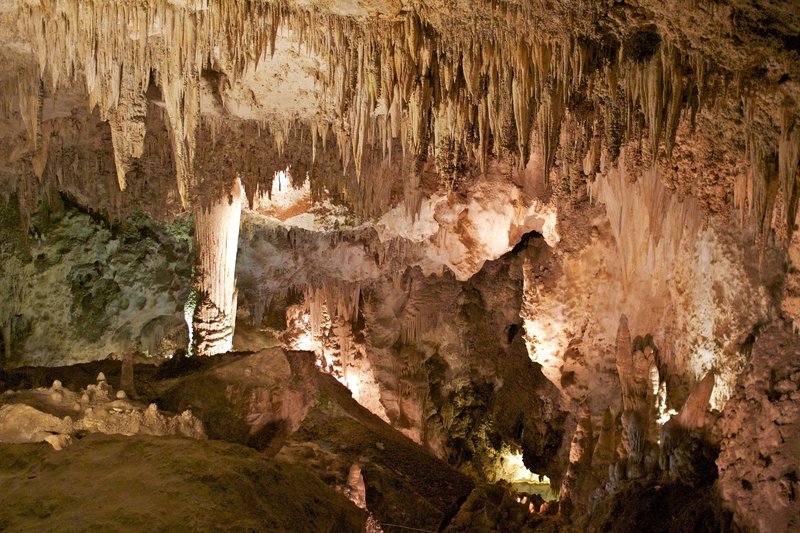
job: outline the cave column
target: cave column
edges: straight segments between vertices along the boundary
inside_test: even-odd
[[[230,193],[211,206],[199,206],[195,212],[196,277],[195,281],[198,297],[193,319],[193,340],[195,352],[199,355],[214,355],[227,352],[232,349],[237,301],[235,271],[242,203],[242,195],[241,184],[237,178]]]

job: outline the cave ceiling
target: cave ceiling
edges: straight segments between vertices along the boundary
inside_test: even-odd
[[[215,197],[237,175],[251,199],[259,191],[268,191],[275,171],[287,169],[301,182],[307,172],[315,198],[333,197],[359,216],[377,217],[401,201],[415,213],[423,197],[441,189],[454,189],[492,170],[521,176],[531,190],[561,190],[576,174],[591,175],[605,158],[615,163],[621,144],[631,140],[647,142],[644,158],[662,159],[669,168],[680,126],[687,117],[694,127],[698,113],[735,123],[758,177],[752,186],[724,183],[746,191],[737,200],[754,220],[768,220],[762,184],[776,174],[785,183],[793,161],[780,140],[793,132],[798,79],[797,42],[800,20],[793,2],[696,3],[689,8],[675,2],[205,2],[5,2],[2,7],[3,108],[4,180],[25,198],[52,184],[115,214],[137,206],[166,217]],[[148,197],[156,188],[167,201],[154,206]],[[85,167],[97,169],[91,181],[78,176]],[[780,158],[777,171],[768,167]]]

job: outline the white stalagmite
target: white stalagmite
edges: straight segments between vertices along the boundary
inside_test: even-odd
[[[230,351],[232,347],[236,311],[237,307],[235,270],[242,204],[242,189],[238,178],[233,186],[229,195],[210,207],[199,208],[195,213],[195,234],[197,261],[197,275],[196,284],[199,296],[194,318],[194,340],[198,355],[213,355]]]

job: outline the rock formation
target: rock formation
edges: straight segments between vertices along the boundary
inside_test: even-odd
[[[187,410],[176,416],[164,416],[155,404],[145,406],[128,400],[122,389],[115,394],[102,372],[98,375],[96,384],[87,386],[80,395],[63,387],[57,379],[50,388],[38,388],[30,390],[7,391],[0,400],[0,442],[33,442],[48,441],[57,451],[71,443],[73,435],[82,432],[129,435],[179,435],[195,439],[206,439],[202,423]]]
[[[237,305],[235,279],[236,252],[238,248],[239,220],[241,212],[241,185],[237,181],[233,186],[231,192],[223,196],[210,208],[200,208],[195,214],[195,239],[198,261],[196,279],[196,288],[198,296],[192,322],[193,343],[199,355],[214,355],[232,350]]]

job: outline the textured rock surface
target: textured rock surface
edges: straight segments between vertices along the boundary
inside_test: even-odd
[[[289,439],[276,457],[306,464],[322,479],[338,485],[345,485],[351,465],[359,465],[365,484],[365,498],[367,507],[380,523],[435,531],[449,523],[473,487],[475,482],[447,466],[358,404],[350,396],[349,391],[331,377],[317,372],[310,353],[297,352],[288,356],[296,376],[306,376],[316,388],[307,415],[298,429]]]
[[[787,326],[773,325],[763,332],[753,346],[752,359],[739,378],[736,390],[717,425],[722,441],[720,456],[717,460],[720,476],[720,492],[724,500],[734,511],[737,521],[747,528],[779,532],[796,530],[800,523],[800,485],[798,481],[800,458],[800,445],[797,438],[800,426],[800,343]]]
[[[192,264],[191,221],[181,220],[169,225],[159,225],[143,217],[134,217],[120,223],[109,223],[102,218],[63,203],[56,195],[52,207],[44,203],[31,219],[31,233],[21,228],[17,207],[13,201],[2,207],[3,218],[0,270],[4,297],[0,305],[0,317],[3,323],[3,364],[8,367],[36,364],[55,365],[113,357],[122,358],[126,353],[143,352],[164,357],[177,347],[185,347],[188,340],[183,310],[192,282]]]
[[[251,355],[229,354],[212,358],[174,359],[155,371],[138,364],[136,387],[145,398],[156,398],[163,408],[181,402],[191,406],[213,441],[208,450],[184,440],[191,462],[207,453],[210,471],[203,470],[201,482],[229,492],[230,505],[243,505],[235,498],[244,497],[252,490],[261,491],[257,482],[274,469],[288,478],[276,480],[295,502],[305,502],[294,491],[309,492],[321,506],[329,497],[318,492],[317,477],[335,491],[348,493],[354,464],[362,470],[364,503],[375,521],[434,529],[447,524],[475,485],[472,480],[439,460],[354,401],[349,390],[328,375],[318,372],[311,352],[286,353],[278,348]],[[77,460],[82,466],[92,452],[103,458],[109,445],[118,453],[120,448],[134,449],[151,444],[136,437],[128,441],[100,441],[77,430],[153,434],[149,408],[138,425],[126,400],[103,401],[114,392],[106,380],[89,386],[90,407],[82,418],[76,412],[68,430],[78,437],[65,452],[81,447]],[[243,521],[259,515],[264,521],[251,527],[256,530],[303,530],[340,513],[338,504],[324,512],[284,506],[284,511],[300,521],[295,525],[287,525],[277,509],[261,503],[239,517]],[[155,469],[170,469],[171,475],[180,475],[183,469],[182,457],[170,459],[172,441],[164,440],[165,450],[154,444],[152,452],[135,453],[131,460],[142,467],[141,484],[150,483],[150,460],[165,461],[169,464],[156,463]],[[63,402],[53,403],[53,389],[36,389],[2,396],[29,402],[41,416],[50,416],[36,409],[60,413],[67,408]],[[41,380],[33,370],[54,373],[66,382],[80,378],[84,366],[101,368],[105,361],[81,366],[12,371],[7,378],[15,380]],[[182,429],[197,427],[197,419],[181,414],[172,425],[159,414],[166,426],[192,437]],[[216,459],[234,461],[227,471],[232,477],[214,482]],[[324,531],[356,531],[347,510],[344,525],[322,527]],[[215,520],[217,505],[198,515],[198,520]],[[126,479],[127,471],[112,461],[108,468]],[[242,481],[236,473],[240,463],[246,476],[256,476],[253,482]],[[258,456],[239,445],[244,444],[264,452]],[[148,501],[136,503],[157,510],[162,508]],[[219,439],[240,446],[225,449]],[[59,428],[40,426],[37,431],[54,431]],[[73,399],[67,389],[59,388],[67,399]],[[6,467],[12,481],[16,477],[11,466]],[[244,483],[244,487],[233,488],[227,483]],[[24,515],[25,500],[20,500],[20,513]],[[305,478],[295,480],[293,472],[300,472]],[[109,379],[116,381],[118,374],[109,372]],[[54,498],[54,514],[61,504]],[[176,498],[182,494],[180,487],[174,489]],[[312,520],[304,515],[305,511],[316,516]],[[51,420],[64,423],[57,415]],[[163,520],[172,520],[168,512]]]
[[[542,365],[545,373],[555,384],[563,383],[565,374],[571,376],[564,392],[576,402],[589,401],[596,416],[618,399],[613,353],[620,315],[627,315],[631,336],[650,334],[659,352],[658,370],[666,384],[666,407],[679,410],[692,385],[713,368],[718,375],[713,396],[714,407],[722,408],[745,361],[742,348],[756,325],[769,319],[770,294],[765,279],[779,275],[774,264],[767,262],[759,275],[757,254],[730,228],[711,223],[703,229],[701,209],[689,199],[681,202],[654,174],[615,170],[596,179],[597,197],[606,207],[600,213],[586,206],[588,221],[568,213],[561,213],[559,231],[566,246],[563,255],[545,265],[534,265],[527,281],[523,312],[531,357]],[[575,252],[568,248],[570,241],[589,235]]]
[[[0,398],[0,442],[34,442],[47,441],[57,450],[71,444],[73,436],[88,433],[97,433],[127,435],[175,435],[196,439],[205,439],[206,435],[202,423],[188,411],[174,416],[160,412],[155,404],[145,405],[128,399],[124,391],[114,391],[101,371],[96,384],[91,384],[78,393],[63,387],[60,381],[56,380],[51,387],[14,391],[5,391]]]
[[[480,225],[463,224],[457,238],[445,241],[438,237],[449,233],[435,222],[417,237],[411,230],[383,241],[371,228],[340,229],[339,232],[270,226],[258,217],[247,218],[237,273],[243,302],[254,325],[279,330],[287,327],[281,338],[289,348],[316,351],[319,367],[335,375],[361,403],[418,442],[430,447],[438,456],[458,465],[477,457],[473,472],[486,476],[491,462],[480,458],[486,453],[499,454],[504,442],[527,449],[525,461],[543,468],[559,449],[561,412],[558,392],[529,361],[521,335],[520,317],[525,260],[547,253],[545,239],[531,237],[501,257],[495,257],[510,247],[504,233],[524,230],[505,218],[498,204],[463,204],[440,200],[436,211],[490,211],[497,215],[492,226],[502,242],[496,250],[481,242]],[[471,256],[469,271],[440,271],[446,265],[436,265],[455,242]],[[383,227],[401,228],[402,219],[382,218]],[[425,228],[425,209],[419,227]],[[454,279],[463,274],[469,281]]]
[[[191,409],[203,422],[210,437],[249,445],[259,449],[267,448],[274,439],[278,439],[277,446],[290,433],[295,431],[306,414],[311,394],[305,384],[292,379],[292,373],[283,351],[278,347],[243,357],[221,358],[214,360],[210,368],[181,377],[174,384],[169,381],[171,376],[168,371],[161,373],[168,378],[161,386],[164,390],[159,393],[159,403],[166,409],[176,412]]]

